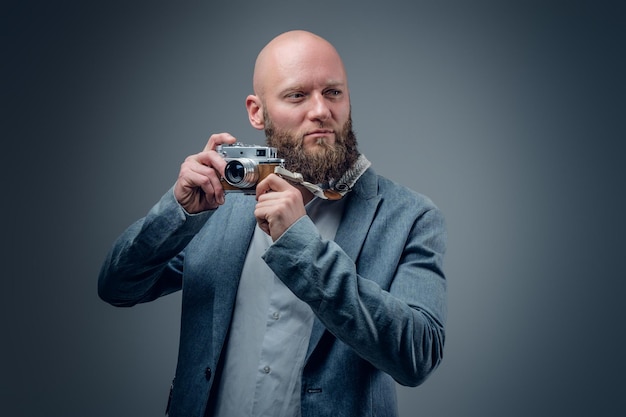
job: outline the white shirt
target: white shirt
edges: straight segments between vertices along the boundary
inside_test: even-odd
[[[311,308],[292,293],[260,258],[272,243],[271,238],[257,226],[247,253],[237,294],[229,338],[224,351],[224,364],[216,401],[216,417],[300,417],[300,402],[301,376],[314,318]],[[307,213],[316,225],[323,239],[330,240],[334,238],[343,210],[344,200],[332,201],[315,198],[306,205]]]

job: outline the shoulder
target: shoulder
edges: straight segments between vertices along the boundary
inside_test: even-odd
[[[400,209],[407,209],[411,211],[417,210],[422,212],[432,210],[438,211],[438,208],[429,197],[376,173],[371,167],[367,170],[355,185],[354,190],[359,196],[366,199],[377,198],[381,200],[381,204],[390,207],[396,207]]]

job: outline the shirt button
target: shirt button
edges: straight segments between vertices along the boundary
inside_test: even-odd
[[[208,366],[205,370],[205,377],[207,380],[211,380],[210,379],[212,375],[212,371],[210,367],[209,369]]]
[[[278,312],[274,312],[272,315],[273,319],[278,320],[280,317],[280,313]]]
[[[269,366],[265,366],[263,369],[263,372],[267,374],[269,374],[271,369],[270,368]]]

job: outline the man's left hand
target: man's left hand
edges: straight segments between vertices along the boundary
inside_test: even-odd
[[[306,215],[302,193],[296,188],[286,181],[275,174],[270,174],[257,185],[256,190],[256,194],[257,204],[254,213],[259,227],[276,241],[290,226],[303,216]]]

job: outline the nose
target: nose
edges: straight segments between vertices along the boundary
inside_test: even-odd
[[[322,94],[314,94],[311,99],[311,108],[309,114],[310,119],[316,121],[323,122],[327,120],[331,117],[331,111],[325,98]]]

